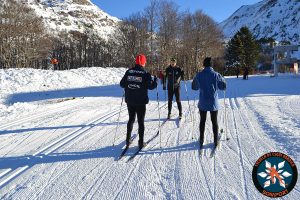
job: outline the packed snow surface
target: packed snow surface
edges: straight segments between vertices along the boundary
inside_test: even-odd
[[[220,149],[213,158],[209,158],[213,142],[211,121],[208,115],[205,132],[204,153],[201,159],[198,152],[199,116],[196,106],[198,94],[191,90],[191,81],[186,81],[188,93],[186,93],[184,83],[182,83],[181,94],[185,116],[180,123],[177,119],[178,111],[176,103],[173,104],[172,117],[161,129],[161,134],[147,145],[132,161],[126,162],[137,149],[137,137],[122,160],[117,159],[125,145],[126,127],[128,116],[126,105],[122,100],[122,90],[118,84],[126,69],[102,68],[91,68],[66,71],[48,71],[28,69],[20,69],[0,70],[0,199],[177,199],[269,199],[257,191],[253,183],[251,175],[254,164],[259,157],[268,152],[277,151],[288,154],[300,168],[300,77],[292,75],[281,75],[275,78],[268,76],[250,76],[249,81],[230,77],[226,78],[228,85],[225,101],[223,92],[219,93],[221,107],[218,115],[219,125],[230,139],[226,141],[222,138]],[[150,101],[148,105],[145,120],[145,139],[147,140],[157,133],[159,121],[159,111],[162,121],[166,119],[167,112],[164,92],[160,83],[158,87],[159,107],[156,98],[156,90],[149,91]],[[299,183],[293,191],[281,199],[298,199],[300,192]],[[137,135],[137,124],[134,125],[133,135]]]

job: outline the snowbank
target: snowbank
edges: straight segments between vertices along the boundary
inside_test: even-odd
[[[0,88],[1,90],[1,95],[5,94],[9,94],[22,92],[37,91],[42,91],[54,89],[77,88],[91,86],[102,86],[109,85],[118,84],[121,78],[124,74],[126,69],[124,68],[98,68],[94,67],[92,68],[85,68],[75,69],[67,71],[53,71],[49,70],[29,69],[16,69],[0,70],[1,82]]]
[[[47,103],[53,103],[53,99],[57,98],[72,98],[74,93],[66,95],[66,89],[84,88],[114,85],[119,83],[126,70],[125,68],[100,68],[95,67],[91,68],[83,68],[66,71],[57,71],[33,69],[0,69],[0,76],[1,80],[0,85],[0,120],[2,116],[15,115],[13,114],[32,110],[35,107]],[[47,101],[42,101],[46,95],[49,97]],[[53,90],[58,92],[53,94]]]

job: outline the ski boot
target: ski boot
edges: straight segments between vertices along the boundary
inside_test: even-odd
[[[171,113],[168,113],[167,119],[169,120],[171,116]]]
[[[179,113],[179,120],[183,119],[182,118],[182,113]]]
[[[143,142],[144,143],[139,143],[139,149],[141,149],[147,146],[147,143]]]

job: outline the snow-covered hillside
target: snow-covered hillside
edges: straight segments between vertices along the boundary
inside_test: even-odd
[[[122,97],[122,91],[118,84],[126,69],[108,69],[94,68],[58,72],[27,69],[0,70],[1,79],[0,88],[1,95],[0,122],[0,199],[148,199],[235,199],[239,200],[250,199],[269,199],[258,192],[253,183],[251,174],[254,164],[259,157],[270,151],[278,151],[289,155],[300,169],[300,86],[300,78],[292,75],[283,75],[273,78],[266,76],[250,76],[248,81],[227,76],[228,88],[224,105],[223,93],[220,93],[219,125],[230,139],[226,142],[223,137],[221,141],[222,146],[214,158],[209,157],[212,147],[213,139],[210,120],[207,121],[205,133],[204,154],[202,158],[199,157],[198,129],[199,117],[194,99],[199,95],[191,90],[191,81],[186,82],[190,101],[191,113],[183,84],[181,88],[185,117],[180,123],[177,119],[177,107],[173,105],[173,117],[161,128],[161,135],[150,142],[145,149],[130,162],[125,161],[133,154],[137,145],[136,138],[122,161],[117,159],[124,147],[128,115],[125,102],[121,108],[119,128],[113,145]],[[159,124],[158,105],[156,99],[156,90],[149,91],[150,101],[148,105],[145,120],[145,139],[147,140],[157,133]],[[167,106],[161,84],[158,88],[160,101],[159,108],[162,120],[166,120]],[[298,199],[300,192],[299,182],[292,192],[281,199]],[[137,135],[137,124],[134,124],[133,135]],[[76,97],[74,100],[62,101],[71,97]],[[191,115],[195,119],[194,124]]]
[[[250,28],[256,38],[266,38],[271,37],[278,41],[291,41],[292,43],[299,44],[300,38],[300,0],[264,0],[260,2],[252,5],[247,5],[243,6],[239,9],[227,19],[220,24],[221,29],[223,30],[226,37],[232,37],[242,26],[246,26]]]
[[[37,14],[39,16],[43,19],[46,29],[51,34],[57,35],[58,33],[63,32],[76,31],[99,35],[101,38],[108,39],[114,36],[115,32],[118,31],[118,23],[120,20],[116,18],[111,16],[103,11],[89,0],[54,0],[50,1],[46,0],[23,0],[23,2],[33,8]]]

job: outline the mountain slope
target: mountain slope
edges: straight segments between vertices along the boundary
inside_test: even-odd
[[[300,0],[265,0],[252,5],[243,6],[239,9],[227,19],[220,24],[221,29],[223,30],[226,37],[231,37],[243,26],[247,26],[253,33],[256,38],[264,38],[271,37],[279,41],[290,41],[294,43],[299,43],[300,35]]]
[[[118,31],[117,25],[120,20],[116,18],[111,16],[103,11],[89,0],[51,0],[53,1],[45,0],[26,0],[22,2],[27,4],[36,11],[37,15],[42,18],[48,31],[49,32],[57,36],[61,32],[77,31],[81,32],[85,32],[89,34],[95,34],[101,37],[101,38],[108,39],[114,35],[115,31]]]

